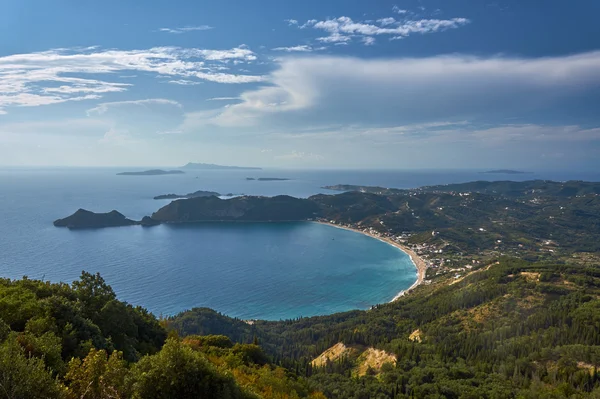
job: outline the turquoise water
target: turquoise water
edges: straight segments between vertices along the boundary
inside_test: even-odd
[[[282,319],[325,314],[354,309],[366,309],[373,305],[386,302],[415,281],[416,272],[408,256],[392,246],[361,234],[313,223],[251,224],[220,223],[187,225],[166,225],[149,228],[136,226],[97,230],[72,231],[53,227],[52,221],[70,214],[80,207],[99,212],[116,209],[135,220],[149,214],[169,201],[154,201],[153,196],[166,193],[184,193],[200,190],[266,195],[286,194],[301,197],[328,191],[319,188],[324,185],[344,183],[381,185],[399,188],[474,180],[481,176],[474,172],[405,172],[259,171],[206,172],[181,175],[144,177],[116,176],[116,169],[0,169],[0,277],[19,278],[26,275],[32,278],[70,282],[77,278],[83,270],[100,273],[115,290],[120,299],[145,307],[156,314],[170,315],[194,307],[210,307],[225,314],[242,318]],[[294,180],[279,182],[245,181],[248,176],[289,177]],[[530,178],[553,178],[527,175]]]

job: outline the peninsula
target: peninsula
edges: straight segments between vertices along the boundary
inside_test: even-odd
[[[287,181],[292,179],[286,178],[281,178],[263,177],[257,178],[247,177],[246,180],[251,181]]]
[[[126,172],[117,173],[117,175],[128,176],[149,176],[166,175],[170,175],[183,174],[186,172],[179,170],[165,170],[155,169],[153,170]]]
[[[195,192],[186,194],[169,194],[159,195],[154,197],[155,200],[174,199],[186,199],[199,197],[216,196],[222,196],[219,193],[211,191],[204,191],[200,190]],[[226,196],[233,196],[233,194],[228,195]]]
[[[486,174],[508,174],[512,175],[523,174],[528,174],[532,172],[519,171],[517,170],[503,169],[499,169],[497,170],[492,170],[481,172],[479,173]]]
[[[263,168],[255,167],[231,166],[213,164],[203,163],[194,163],[190,162],[179,169],[202,170],[260,170]]]

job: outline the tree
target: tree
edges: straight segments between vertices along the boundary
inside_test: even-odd
[[[45,368],[43,360],[33,357],[26,356],[24,349],[10,336],[0,347],[0,397],[11,399],[26,398],[33,398],[46,399],[61,398],[64,391],[64,387],[55,381],[52,377],[50,372]]]
[[[126,384],[126,379],[129,373],[121,352],[114,351],[109,357],[105,351],[92,348],[89,353],[83,361],[77,358],[71,360],[65,379],[69,384],[68,397],[75,399],[115,399],[128,398],[130,393]]]
[[[221,374],[205,359],[203,355],[174,339],[170,338],[158,354],[144,357],[132,368],[133,392],[133,398],[144,399],[157,399],[174,398],[181,399],[193,398],[214,399],[235,399],[244,397],[232,378]]]

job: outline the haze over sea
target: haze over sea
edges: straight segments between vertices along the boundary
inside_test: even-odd
[[[209,307],[228,315],[248,319],[256,318],[273,320],[325,314],[354,309],[366,309],[373,305],[389,301],[400,291],[412,285],[416,277],[415,269],[407,255],[390,245],[360,234],[313,223],[213,223],[182,225],[165,225],[149,228],[137,226],[96,230],[71,231],[53,227],[53,220],[69,215],[80,207],[100,213],[116,209],[130,218],[139,219],[169,202],[151,199],[156,195],[170,193],[183,194],[199,190],[272,196],[282,194],[305,197],[318,193],[335,193],[319,187],[336,184],[353,184],[403,188],[481,180],[574,179],[600,181],[600,173],[552,172],[516,175],[483,175],[475,171],[359,171],[273,170],[189,171],[183,175],[151,176],[115,176],[118,171],[142,169],[115,168],[0,168],[0,277],[19,278],[26,275],[31,278],[70,282],[78,278],[82,270],[100,273],[115,290],[121,300],[146,307],[155,314],[171,315],[193,307]],[[247,181],[245,177],[281,177],[293,179],[288,181]]]

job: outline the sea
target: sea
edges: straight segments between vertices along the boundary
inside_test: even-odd
[[[227,315],[244,319],[282,320],[367,308],[389,301],[416,281],[416,270],[407,254],[386,243],[359,233],[310,222],[280,223],[206,223],[179,225],[164,225],[148,228],[137,226],[89,230],[71,230],[53,227],[52,222],[82,208],[96,212],[119,211],[128,217],[137,220],[168,204],[169,200],[153,200],[154,196],[170,193],[183,194],[200,190],[238,194],[271,196],[283,194],[305,198],[318,193],[336,194],[321,187],[326,185],[349,184],[404,188],[482,180],[528,180],[535,179],[600,181],[600,172],[579,172],[563,171],[513,175],[484,175],[474,170],[388,170],[372,171],[350,170],[246,170],[188,171],[182,175],[146,176],[118,176],[117,172],[143,170],[152,168],[28,168],[2,167],[0,171],[0,277],[14,279],[23,277],[69,283],[77,279],[83,270],[100,274],[113,288],[120,300],[145,307],[156,315],[169,316],[196,307],[208,307]],[[284,181],[246,180],[247,177],[270,177],[291,179]]]

